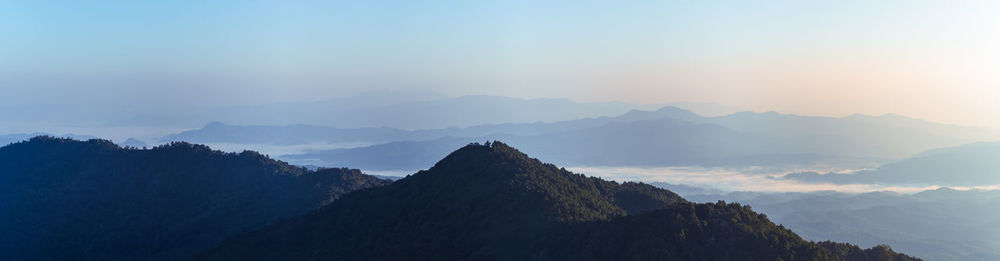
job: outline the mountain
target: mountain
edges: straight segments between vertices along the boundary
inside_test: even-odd
[[[276,156],[280,159],[302,165],[308,164],[321,166],[332,165],[352,166],[367,170],[413,170],[425,167],[446,156],[457,147],[474,142],[487,140],[483,138],[447,137],[428,141],[403,141],[356,148],[324,150],[302,154],[284,155]]]
[[[756,211],[766,214],[770,219],[791,229],[808,240],[833,240],[868,246],[885,243],[892,245],[897,250],[929,260],[955,261],[964,260],[1000,260],[1000,214],[995,206],[1000,205],[1000,190],[987,191],[975,190],[963,191],[945,188],[911,194],[902,194],[890,192],[875,192],[855,194],[832,192],[781,193],[739,192],[712,195],[706,194],[688,196],[689,200],[700,202],[714,202],[721,200],[752,205]]]
[[[327,169],[311,171],[271,159],[255,152],[227,153],[212,150],[205,146],[185,143],[173,143],[149,149],[122,148],[106,140],[80,141],[42,136],[0,148],[0,228],[0,260],[172,260],[183,259],[236,233],[262,227],[284,217],[291,217],[318,208],[351,191],[384,185],[390,182],[349,169]]]
[[[314,143],[356,143],[369,144],[414,139],[421,139],[420,135],[409,131],[392,128],[361,128],[349,129],[300,124],[280,126],[238,125],[230,125],[220,122],[212,122],[199,129],[185,131],[167,136],[161,139],[162,142],[179,141],[206,143],[270,144],[291,145]]]
[[[676,184],[664,182],[651,182],[650,184],[657,187],[669,190],[683,197],[688,198],[689,196],[712,195],[722,194],[725,192],[719,189],[705,188],[699,187],[682,184]]]
[[[143,148],[144,148],[148,146],[148,144],[142,141],[135,138],[129,138],[122,142],[117,145],[124,147]]]
[[[282,159],[301,164],[328,165],[348,165],[365,169],[381,170],[418,169],[431,164],[437,159],[446,155],[456,146],[472,142],[494,139],[505,140],[529,153],[545,157],[558,164],[576,166],[714,166],[739,167],[769,165],[849,164],[863,166],[871,165],[874,159],[842,157],[805,152],[797,152],[795,141],[738,131],[717,125],[697,123],[671,118],[658,118],[651,120],[644,120],[611,122],[595,127],[524,136],[503,134],[474,137],[449,137],[432,140],[395,142],[365,147],[312,151],[307,153],[277,156]],[[632,113],[629,117],[641,119],[651,117],[644,113]]]
[[[561,121],[591,117],[619,115],[633,109],[654,109],[656,105],[641,105],[616,102],[577,102],[566,99],[526,99],[510,97],[480,95],[453,97],[431,96],[408,99],[406,93],[387,93],[341,98],[323,101],[300,103],[282,103],[248,106],[227,107],[185,116],[187,122],[202,122],[221,121],[241,125],[285,125],[298,124],[335,126],[339,128],[371,128],[386,127],[402,129],[430,129],[504,123],[525,123],[543,121]]]
[[[933,123],[895,115],[875,116],[856,115],[840,118],[799,116],[774,113],[757,113],[747,112],[718,117],[704,117],[676,107],[665,107],[655,111],[634,110],[616,117],[601,117],[549,123],[487,125],[461,128],[412,131],[415,138],[364,147],[319,150],[296,154],[278,156],[283,159],[303,164],[346,164],[367,169],[418,169],[429,165],[449,152],[457,144],[493,139],[505,140],[529,153],[544,157],[558,164],[577,166],[695,166],[718,167],[776,166],[807,167],[821,165],[852,169],[873,167],[895,157],[911,155],[938,145],[957,145],[966,142],[995,139],[1000,136],[995,131]],[[427,152],[427,155],[408,154],[404,157],[397,157],[402,151]]]
[[[28,140],[34,137],[41,136],[58,136],[53,134],[38,132],[33,133],[17,133],[0,135],[0,146],[5,146],[14,143]],[[61,137],[76,139],[81,139],[85,140],[94,138],[93,136],[70,134],[65,134],[58,137]]]
[[[796,149],[823,154],[862,157],[895,158],[907,157],[925,150],[982,141],[1000,141],[1000,131],[995,130],[936,123],[893,114],[874,116],[858,114],[838,118],[833,117],[802,116],[770,112],[762,113],[742,112],[719,117],[704,118],[693,122],[718,125],[740,131],[761,134],[789,141],[794,141]]]
[[[39,136],[43,136],[48,135],[43,133],[14,133],[10,134],[0,135],[0,146],[4,146],[9,144],[27,140],[33,137]]]
[[[713,103],[697,102],[673,102],[665,104],[666,105],[685,109],[706,117],[713,117],[722,116],[745,111],[750,111],[749,109],[742,107]]]
[[[450,154],[428,170],[418,172],[386,186],[352,193],[314,212],[280,222],[266,228],[228,239],[219,246],[196,256],[196,260],[561,260],[656,260],[673,259],[706,260],[749,259],[756,260],[801,259],[826,260],[911,260],[907,256],[896,253],[885,247],[866,250],[845,244],[807,242],[745,206],[721,202],[712,204],[692,204],[671,192],[641,183],[617,183],[572,173],[553,165],[540,162],[503,143],[495,142],[483,145],[470,144]],[[879,255],[886,258],[863,259]]]
[[[432,91],[404,89],[368,91],[348,96],[325,99],[317,101],[283,102],[249,105],[205,106],[198,107],[170,106],[169,110],[157,109],[146,109],[138,112],[124,113],[113,111],[102,118],[107,121],[106,126],[111,127],[134,127],[139,126],[154,127],[189,128],[213,121],[237,122],[248,125],[273,125],[306,124],[320,125],[331,124],[331,121],[322,121],[330,114],[351,111],[355,112],[397,104],[417,103],[449,99],[446,95]],[[94,115],[87,118],[93,119]]]
[[[667,117],[678,119],[693,119],[701,117],[689,111],[670,106],[654,111],[633,110],[616,117],[600,117],[554,122],[513,123],[487,124],[467,127],[411,130],[384,127],[376,128],[339,128],[327,126],[299,124],[289,125],[233,125],[220,122],[212,122],[199,129],[189,130],[166,136],[160,140],[164,142],[179,141],[206,143],[272,144],[293,145],[313,143],[349,143],[374,144],[401,141],[416,141],[436,139],[447,137],[476,137],[494,134],[525,135],[534,135],[598,127],[615,122],[627,122],[641,120],[649,120]]]
[[[988,143],[977,143],[947,148],[930,150],[900,161],[886,164],[874,170],[862,171],[850,174],[841,174],[833,173],[823,174],[812,172],[791,174],[784,178],[795,179],[810,182],[828,182],[844,184],[877,183],[887,184],[965,186],[977,186],[1000,185],[1000,142],[990,142]]]

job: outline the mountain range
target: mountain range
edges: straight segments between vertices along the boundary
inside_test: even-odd
[[[436,139],[446,137],[474,137],[495,134],[503,134],[524,136],[567,131],[598,127],[611,123],[667,118],[686,119],[697,119],[701,117],[687,110],[674,107],[664,107],[656,111],[648,111],[632,110],[627,113],[613,117],[600,117],[551,122],[513,123],[485,124],[459,128],[458,127],[429,129],[409,130],[385,127],[375,128],[340,128],[327,126],[299,124],[291,125],[231,125],[220,122],[212,122],[199,129],[185,131],[163,137],[160,142],[179,141],[214,143],[221,142],[247,144],[277,144],[292,145],[321,142],[327,143],[346,142],[369,143],[381,143],[397,141],[414,141]]]
[[[120,143],[118,143],[118,145],[124,147],[143,148],[149,146],[148,144],[140,140],[133,138],[129,138],[124,141]]]
[[[927,185],[965,186],[979,186],[1000,185],[1000,142],[984,142],[952,147],[930,150],[899,161],[886,164],[872,170],[865,170],[847,174],[807,172],[790,174],[783,178],[815,183],[862,184],[870,184],[875,183],[886,184]]]
[[[228,239],[220,245],[196,256],[195,260],[471,260],[852,260],[917,260],[882,246],[864,250],[852,245],[829,242],[814,243],[802,239],[789,230],[777,225],[745,206],[723,202],[704,204],[691,203],[671,192],[641,183],[617,183],[576,174],[532,158],[500,142],[482,144],[470,144],[450,154],[427,170],[416,173],[388,185],[351,193],[311,213],[282,221],[268,227]]]
[[[348,165],[367,169],[384,170],[419,169],[446,155],[453,147],[470,142],[501,139],[532,154],[544,157],[558,164],[574,166],[715,166],[735,167],[783,165],[792,166],[832,165],[847,168],[859,168],[875,166],[892,158],[908,156],[930,149],[998,138],[1000,134],[992,130],[946,125],[893,115],[871,116],[856,115],[840,118],[799,116],[774,113],[739,113],[717,117],[704,117],[676,107],[665,107],[655,111],[634,111],[615,117],[606,117],[547,123],[487,125],[465,128],[413,131],[423,135],[419,138],[362,147],[312,151],[306,153],[277,156],[282,159],[301,164],[330,165]]]
[[[451,97],[432,92],[412,91],[405,92],[387,91],[376,91],[352,96],[311,102],[293,102],[219,107],[195,112],[163,112],[135,116],[114,121],[108,124],[115,126],[147,126],[151,124],[178,126],[188,126],[197,122],[221,121],[245,125],[286,125],[297,124],[320,125],[334,125],[340,128],[375,128],[386,127],[402,129],[422,129],[469,126],[498,123],[522,123],[542,121],[562,121],[589,117],[617,115],[633,109],[653,109],[660,105],[646,105],[617,102],[578,102],[567,99],[528,99],[500,96],[478,95]]]
[[[0,221],[0,260],[175,260],[184,259],[217,243],[227,237],[243,231],[260,228],[278,220],[302,214],[329,203],[351,191],[388,184],[390,182],[350,169],[325,169],[311,171],[274,160],[255,152],[227,153],[212,150],[205,146],[180,142],[163,145],[150,149],[122,148],[109,141],[94,139],[86,141],[41,136],[0,148]]]

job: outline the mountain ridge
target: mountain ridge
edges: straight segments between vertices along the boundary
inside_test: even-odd
[[[195,260],[227,260],[251,258],[270,260],[384,260],[526,259],[539,260],[679,259],[701,259],[749,257],[764,260],[780,258],[814,258],[824,260],[842,260],[852,254],[877,252],[906,261],[910,258],[887,249],[862,250],[854,246],[836,243],[820,244],[807,242],[746,207],[733,204],[693,204],[668,191],[647,184],[628,182],[621,184],[573,173],[530,157],[501,142],[482,144],[472,143],[453,152],[427,170],[408,176],[389,185],[352,193],[316,211],[229,239],[217,247],[197,255]],[[606,252],[613,249],[602,243],[605,237],[593,235],[608,235],[637,251],[623,252]]]
[[[782,114],[775,112],[761,113],[745,112],[716,117],[702,117],[676,107],[664,107],[656,111],[632,111],[616,117],[603,117],[548,123],[488,125],[458,129],[441,129],[420,138],[352,148],[326,149],[280,155],[282,159],[316,165],[345,163],[367,169],[392,170],[415,170],[432,164],[460,144],[484,139],[502,139],[526,151],[563,165],[638,166],[706,166],[713,167],[784,166],[788,167],[835,166],[845,169],[869,168],[899,157],[904,157],[929,149],[1000,137],[1000,133],[982,129],[933,123],[918,119],[895,116],[877,116],[817,117]],[[421,151],[430,155],[418,155],[420,160],[390,156],[399,151]],[[692,156],[692,151],[711,151]],[[575,148],[570,150],[553,149],[569,147]]]
[[[970,186],[981,186],[1000,185],[1000,176],[995,175],[1000,172],[1000,142],[980,142],[951,147],[934,149],[919,153],[909,158],[885,164],[873,170],[865,170],[850,174],[830,173],[823,174],[814,172],[795,173],[785,176],[786,179],[792,179],[815,183],[824,182],[843,184],[881,183],[886,184],[921,185]]]

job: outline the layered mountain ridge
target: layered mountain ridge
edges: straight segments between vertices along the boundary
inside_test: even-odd
[[[848,174],[807,172],[790,174],[784,178],[816,183],[825,182],[843,184],[868,184],[872,183],[889,184],[929,185],[972,186],[991,186],[1000,185],[1000,151],[1000,142],[983,142],[926,151],[906,159],[886,164],[871,170],[866,170]]]
[[[905,157],[930,149],[1000,138],[999,131],[935,123],[893,115],[873,116],[855,115],[841,118],[789,115],[772,112],[763,113],[745,112],[715,117],[703,117],[676,107],[664,107],[655,111],[632,111],[616,117],[601,117],[549,123],[502,124],[450,129],[423,130],[407,132],[410,137],[394,136],[387,140],[397,141],[361,147],[324,149],[278,156],[283,159],[304,164],[322,165],[326,164],[345,165],[374,170],[416,170],[432,164],[458,146],[480,140],[503,140],[527,152],[565,166],[683,166],[728,167],[774,166],[797,167],[822,165],[837,166],[847,169],[868,168],[895,158]],[[199,138],[208,131],[201,130],[184,133],[191,138]],[[234,127],[230,129],[235,133],[252,132],[253,127]],[[399,151],[413,151],[416,157],[393,157]]]

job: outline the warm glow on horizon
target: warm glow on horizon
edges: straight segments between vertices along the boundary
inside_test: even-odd
[[[83,3],[60,6],[7,2],[0,4],[0,84],[9,95],[0,96],[0,103],[111,103],[143,98],[143,106],[171,108],[170,100],[185,100],[187,104],[256,104],[327,99],[377,88],[430,90],[454,96],[487,94],[531,98],[568,98],[580,101],[622,101],[638,103],[703,102],[724,104],[760,111],[833,116],[894,113],[941,122],[1000,128],[1000,48],[1000,6],[994,1],[840,1],[827,3],[792,1],[706,3],[665,1],[660,3],[536,2],[526,1],[500,4],[459,2],[400,5],[385,3],[329,3],[321,7],[281,2],[196,4],[192,3],[114,3],[115,8],[100,9]]]

